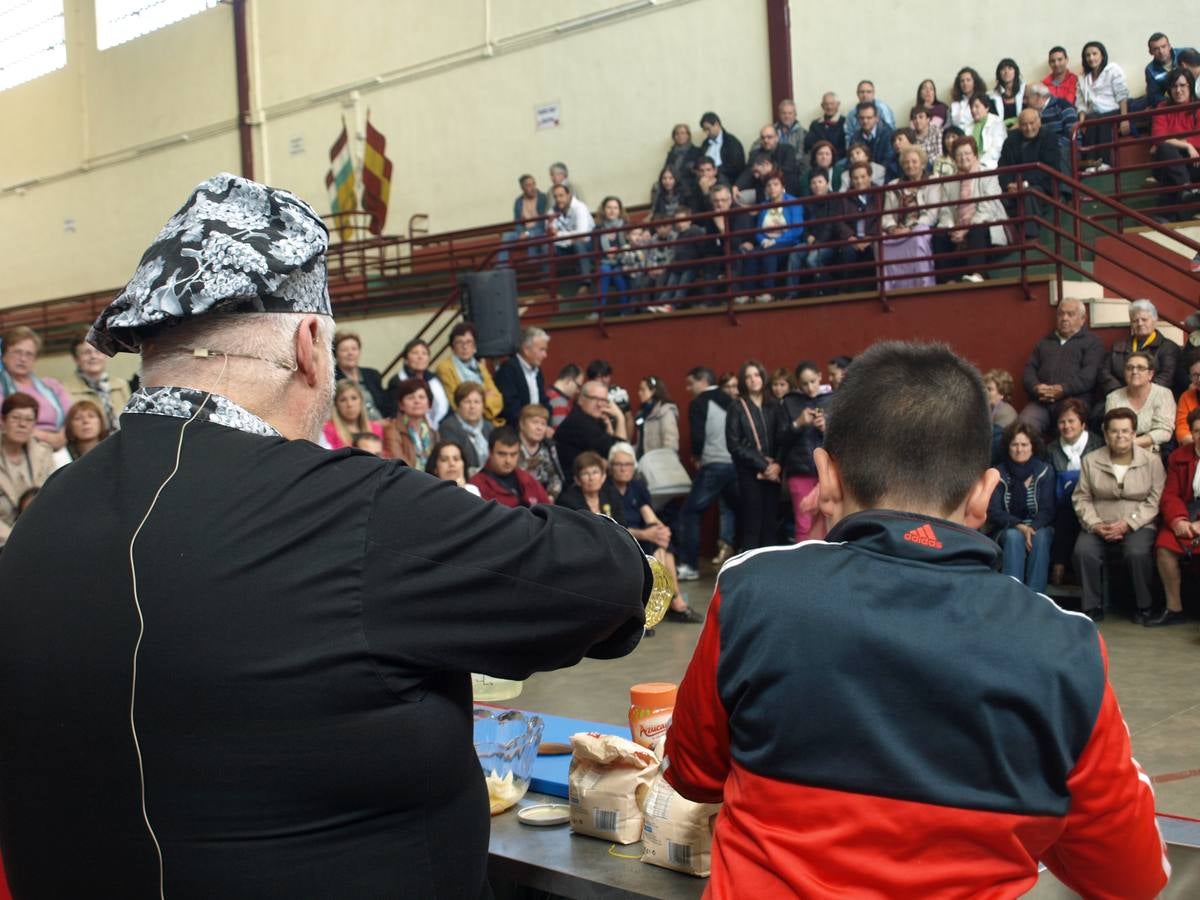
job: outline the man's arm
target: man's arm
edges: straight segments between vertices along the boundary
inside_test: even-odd
[[[698,464],[698,460],[701,458],[705,441],[706,422],[708,410],[708,399],[703,393],[690,401],[688,409],[689,431],[689,440],[692,459]]]
[[[1081,339],[1085,342],[1080,353],[1080,364],[1076,375],[1063,380],[1062,385],[1065,396],[1075,396],[1091,393],[1096,386],[1098,378],[1102,378],[1101,367],[1106,357],[1106,353],[1103,345],[1095,334],[1089,332]],[[1121,385],[1116,382],[1112,388],[1106,389],[1105,393]]]
[[[1097,633],[1107,678],[1100,710],[1090,738],[1067,782],[1071,800],[1065,829],[1057,842],[1042,855],[1042,861],[1063,883],[1084,897],[1129,900],[1155,897],[1166,884],[1170,871],[1163,842],[1155,821],[1153,790],[1148,777],[1132,757],[1128,730],[1107,677],[1108,659],[1103,639]]]
[[[664,777],[679,794],[695,802],[718,803],[723,799],[723,788],[730,766],[728,715],[719,698],[716,681],[720,652],[720,633],[719,622],[720,590],[718,585],[711,601],[700,637],[678,692],[666,741],[665,755],[662,765]]]
[[[1031,400],[1038,400],[1036,386],[1041,383],[1039,373],[1040,368],[1041,342],[1039,341],[1035,346],[1024,369],[1022,383]]]

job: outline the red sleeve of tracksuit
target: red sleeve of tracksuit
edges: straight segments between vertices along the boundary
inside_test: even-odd
[[[1042,861],[1063,883],[1085,897],[1131,900],[1156,897],[1166,883],[1170,871],[1165,846],[1156,823],[1153,792],[1149,778],[1132,757],[1129,734],[1107,675],[1108,658],[1103,639],[1098,636],[1106,674],[1105,692],[1093,732],[1068,781],[1071,802],[1064,831],[1054,845],[1043,854]]]
[[[543,504],[552,503],[544,487],[534,477],[523,470],[519,468],[515,470],[518,480],[522,487],[528,505]]]
[[[716,803],[722,801],[724,785],[730,768],[728,716],[719,698],[717,687],[717,669],[720,656],[720,637],[719,620],[720,592],[718,586],[711,601],[701,635],[686,673],[678,691],[670,728],[667,733],[664,777],[680,795],[695,802]]]
[[[1174,521],[1181,519],[1186,520],[1190,519],[1185,498],[1191,496],[1191,479],[1188,475],[1188,469],[1192,467],[1186,463],[1181,464],[1173,452],[1168,460],[1166,480],[1160,503],[1163,524],[1169,529]],[[1195,454],[1191,452],[1191,448],[1187,448],[1191,456],[1195,459]]]

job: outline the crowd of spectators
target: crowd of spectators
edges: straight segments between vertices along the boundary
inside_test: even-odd
[[[930,285],[936,280],[983,281],[1016,237],[1010,220],[1022,212],[1008,195],[1029,186],[1050,194],[1050,177],[1041,171],[1018,176],[1002,169],[1035,162],[1070,173],[1073,132],[1077,123],[1101,119],[1081,132],[1084,171],[1099,172],[1109,167],[1111,140],[1135,128],[1127,119],[1115,130],[1103,117],[1146,110],[1141,126],[1155,139],[1152,152],[1161,164],[1152,177],[1162,185],[1163,219],[1182,218],[1200,195],[1200,112],[1175,108],[1194,101],[1200,54],[1155,32],[1148,41],[1150,60],[1144,71],[1144,97],[1131,97],[1130,81],[1099,40],[1085,43],[1074,72],[1067,49],[1057,45],[1047,53],[1048,75],[1026,80],[1015,58],[1000,59],[991,82],[972,66],[960,69],[944,102],[933,78],[920,81],[911,104],[889,106],[866,78],[858,83],[855,102],[843,113],[841,99],[831,90],[820,98],[821,115],[803,127],[792,99],[779,103],[776,120],[761,127],[748,150],[712,110],[701,115],[699,145],[687,123],[675,124],[666,158],[651,189],[647,227],[633,227],[620,197],[605,196],[593,217],[561,161],[551,166],[551,195],[540,193],[533,175],[521,175],[508,241],[541,238],[527,248],[533,258],[551,251],[559,275],[592,285],[600,306],[637,302],[648,311],[666,311],[729,289],[738,303],[829,292],[833,281],[840,290],[873,290],[881,277],[889,289]],[[1045,215],[1044,203],[1028,194],[1029,215]],[[974,175],[962,181],[926,184],[928,178]],[[1037,236],[1036,223],[1026,220],[1027,236]],[[867,189],[892,186],[883,198]]]
[[[452,329],[448,356],[433,368],[428,344],[417,339],[404,346],[402,366],[385,388],[380,372],[359,364],[363,341],[348,331],[334,335],[338,373],[331,415],[322,430],[322,444],[331,449],[351,446],[425,470],[508,507],[557,503],[606,513],[626,525],[681,583],[700,578],[700,521],[710,506],[719,506],[716,566],[738,551],[824,537],[826,523],[819,506],[814,452],[823,442],[828,402],[853,362],[847,357],[773,368],[754,358],[721,375],[701,364],[685,374],[689,447],[681,447],[680,409],[662,375],[645,374],[626,391],[606,360],[561,365],[552,381],[542,371],[550,352],[550,335],[536,326],[524,331],[519,349],[496,368],[476,354],[476,328],[465,321]],[[1180,583],[1200,541],[1200,488],[1196,474],[1200,431],[1200,314],[1187,322],[1193,333],[1182,348],[1162,333],[1157,310],[1147,299],[1129,304],[1129,331],[1106,347],[1088,327],[1084,302],[1067,297],[1057,305],[1055,329],[1033,345],[1021,379],[1028,400],[1019,411],[1013,406],[1014,377],[999,368],[983,374],[994,427],[994,462],[1001,474],[985,528],[1001,548],[1002,570],[1039,590],[1077,580],[1083,611],[1097,620],[1104,615],[1105,567],[1119,557],[1132,578],[1136,620],[1155,626],[1183,621]],[[105,371],[107,359],[81,340],[74,347],[76,370],[66,385],[35,373],[40,338],[26,327],[5,334],[0,379],[3,419],[0,461],[0,545],[22,509],[56,468],[89,452],[116,428],[130,385]],[[670,614],[673,621],[699,620],[679,591]],[[1154,604],[1156,571],[1167,596],[1165,608]],[[895,223],[904,222],[901,206],[888,209]]]

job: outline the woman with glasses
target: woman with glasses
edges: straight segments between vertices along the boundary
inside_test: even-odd
[[[1161,197],[1164,204],[1175,205],[1199,199],[1196,187],[1184,191],[1185,186],[1200,183],[1200,109],[1185,110],[1180,107],[1194,102],[1196,98],[1194,77],[1187,69],[1177,68],[1168,73],[1165,85],[1166,99],[1159,104],[1152,118],[1151,134],[1157,141],[1152,150],[1158,162],[1173,164],[1156,168],[1153,172],[1167,192]],[[1177,220],[1185,217],[1184,210],[1170,210],[1164,214],[1166,218]]]
[[[3,429],[0,435],[0,548],[6,543],[19,511],[22,496],[32,489],[41,487],[56,467],[52,452],[44,442],[33,439],[38,415],[38,402],[27,393],[13,393],[0,404],[0,419]]]
[[[64,448],[66,443],[65,426],[67,412],[71,405],[70,395],[57,379],[40,377],[33,371],[42,346],[40,336],[30,328],[18,326],[3,334],[0,373],[0,400],[17,393],[23,393],[33,398],[37,408],[37,419],[33,438],[55,451]]]
[[[1105,412],[1118,408],[1130,408],[1136,415],[1136,445],[1157,454],[1159,447],[1170,441],[1174,430],[1176,403],[1169,389],[1153,382],[1154,370],[1154,359],[1149,353],[1135,352],[1128,357],[1125,366],[1126,385],[1113,391],[1107,395],[1105,402]]]

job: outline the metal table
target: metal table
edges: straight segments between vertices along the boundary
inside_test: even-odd
[[[705,879],[610,854],[611,842],[587,836],[573,834],[567,824],[555,826],[526,826],[517,819],[516,810],[521,807],[544,803],[565,803],[561,798],[530,792],[512,809],[492,818],[489,854],[489,877],[502,897],[501,883],[517,884],[581,900],[623,900],[637,898],[659,898],[663,900],[692,900],[700,897],[707,883]],[[616,846],[613,852],[640,858],[641,843]]]

